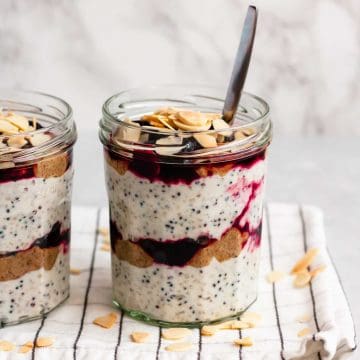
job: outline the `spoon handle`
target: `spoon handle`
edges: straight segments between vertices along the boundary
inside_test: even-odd
[[[257,10],[255,6],[249,6],[244,23],[240,43],[237,52],[231,77],[226,96],[223,111],[223,119],[230,124],[232,124],[234,116],[237,110],[241,94],[246,78],[251,56],[254,40],[256,30],[257,18]]]

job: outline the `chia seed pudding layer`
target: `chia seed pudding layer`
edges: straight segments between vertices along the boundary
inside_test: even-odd
[[[0,327],[9,324],[24,321],[41,315],[50,311],[66,299],[69,295],[69,253],[64,245],[60,245],[58,254],[55,262],[51,269],[47,270],[42,267],[37,270],[28,272],[20,278],[12,280],[0,282]]]

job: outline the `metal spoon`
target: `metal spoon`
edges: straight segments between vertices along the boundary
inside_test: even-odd
[[[244,23],[240,43],[238,48],[232,73],[225,100],[223,111],[223,118],[230,126],[233,122],[235,113],[236,113],[247,74],[248,68],[250,61],[254,40],[256,30],[257,18],[257,10],[255,6],[249,6]]]

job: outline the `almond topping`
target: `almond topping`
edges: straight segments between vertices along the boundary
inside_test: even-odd
[[[70,274],[73,275],[79,275],[81,272],[81,270],[76,268],[70,268]]]
[[[104,227],[99,227],[98,229],[98,233],[102,236],[108,236],[109,234],[109,229]]]
[[[36,340],[36,347],[48,347],[54,344],[54,338],[52,337],[41,337]]]
[[[100,248],[100,250],[106,252],[110,252],[111,248],[110,244],[105,243],[104,242]]]
[[[291,273],[295,274],[302,271],[307,269],[307,268],[313,261],[317,255],[319,251],[319,249],[317,248],[310,248],[306,253],[294,266],[291,272]]]
[[[15,347],[15,346],[12,342],[4,340],[0,340],[0,351],[7,351],[5,352],[12,351]]]
[[[2,133],[5,135],[11,135],[18,134],[19,132],[18,128],[9,122],[4,120],[0,119],[0,133]]]
[[[219,130],[226,129],[230,127],[228,123],[222,119],[220,118],[216,119],[214,119],[212,123],[213,127],[215,130]],[[225,132],[221,132],[218,134],[225,136],[231,136],[232,132],[233,131],[223,131]]]
[[[234,344],[242,346],[253,346],[253,341],[251,337],[247,337],[243,338],[234,340]]]
[[[191,125],[185,124],[175,119],[174,122],[174,124],[178,129],[188,131],[198,131],[209,130],[211,126],[211,122],[210,121],[205,123],[202,125]]]
[[[249,324],[250,327],[255,327],[261,322],[262,318],[263,317],[259,314],[254,312],[246,312],[241,316],[241,320]]]
[[[129,119],[125,119],[124,121],[124,125],[120,125],[117,129],[113,136],[114,140],[126,141],[133,142],[138,142],[140,138],[141,132],[140,126],[138,123],[134,122]],[[127,124],[132,125],[133,125],[133,127],[127,126]]]
[[[325,271],[326,267],[326,265],[322,265],[318,267],[313,269],[310,271],[310,275],[313,277],[317,276],[318,274],[324,271]]]
[[[246,321],[237,320],[235,321],[233,321],[231,325],[231,329],[246,329],[251,327],[251,323],[245,322]]]
[[[162,331],[162,336],[164,339],[171,340],[179,340],[191,335],[191,331],[189,329],[185,328],[170,328]]]
[[[207,134],[195,134],[194,137],[197,142],[204,148],[209,148],[216,147],[217,145],[216,139],[212,136]]]
[[[25,136],[13,136],[15,137],[10,137],[7,142],[7,145],[10,147],[18,148],[22,148],[23,146],[27,144],[27,142],[24,137]]]
[[[104,328],[109,329],[114,325],[117,319],[117,314],[113,312],[112,312],[108,314],[97,318],[93,320],[93,324],[97,325]]]
[[[309,328],[304,328],[298,332],[297,335],[299,337],[303,337],[307,335],[311,334],[311,329]]]
[[[146,332],[133,332],[131,335],[132,341],[136,343],[143,343],[147,341],[150,337],[150,334]]]
[[[215,325],[206,325],[201,328],[201,334],[205,336],[211,336],[215,335],[215,334],[219,329],[219,327]]]
[[[27,118],[23,116],[18,114],[10,113],[6,118],[6,119],[20,130],[23,131],[28,131],[29,126],[29,122]]]
[[[193,348],[193,346],[191,343],[185,342],[181,342],[179,343],[174,343],[169,345],[165,348],[167,351],[180,352],[189,350]]]
[[[235,140],[241,140],[246,138],[247,137],[240,129],[238,132],[237,130],[234,134]]]
[[[28,139],[32,146],[38,146],[50,140],[51,138],[52,137],[48,134],[40,133],[39,134],[35,134],[28,137]]]
[[[296,318],[296,321],[300,323],[306,323],[310,321],[311,320],[311,316],[310,316],[307,314],[300,316]]]
[[[205,114],[199,112],[189,111],[180,111],[176,113],[176,119],[183,124],[189,125],[192,126],[201,126],[205,125],[208,121],[208,119]]]
[[[10,168],[15,167],[15,164],[12,162],[6,161],[4,162],[0,162],[0,170],[2,169],[6,169]]]
[[[18,353],[27,353],[27,352],[31,351],[34,346],[33,342],[29,341],[28,341],[19,348]]]
[[[274,283],[284,278],[287,275],[283,272],[279,271],[271,271],[267,276],[267,281],[270,283]]]
[[[309,272],[307,271],[302,271],[304,272],[297,273],[293,283],[295,287],[300,288],[302,288],[309,284],[311,280],[311,276]]]

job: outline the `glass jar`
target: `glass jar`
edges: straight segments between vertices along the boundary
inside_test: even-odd
[[[73,173],[72,160],[72,149],[76,139],[76,130],[72,115],[72,109],[66,102],[56,97],[41,93],[27,91],[1,90],[0,95],[0,214],[0,327],[38,318],[55,308],[69,296],[69,258],[71,193]]]
[[[100,139],[104,146],[106,179],[110,212],[113,303],[134,318],[163,326],[185,326],[194,327],[239,316],[257,299],[257,282],[260,254],[263,195],[266,165],[266,149],[271,139],[271,125],[268,106],[261,98],[248,94],[243,94],[234,125],[225,131],[211,130],[199,132],[217,136],[224,136],[233,140],[215,148],[192,149],[191,140],[197,133],[179,130],[172,134],[177,140],[171,144],[157,139],[169,136],[169,130],[135,125],[129,119],[136,121],[143,115],[165,107],[188,109],[209,113],[221,113],[224,102],[221,89],[206,87],[163,86],[126,91],[115,95],[106,101],[103,107],[103,117],[100,123]],[[118,139],[119,132],[137,135],[135,140]]]

